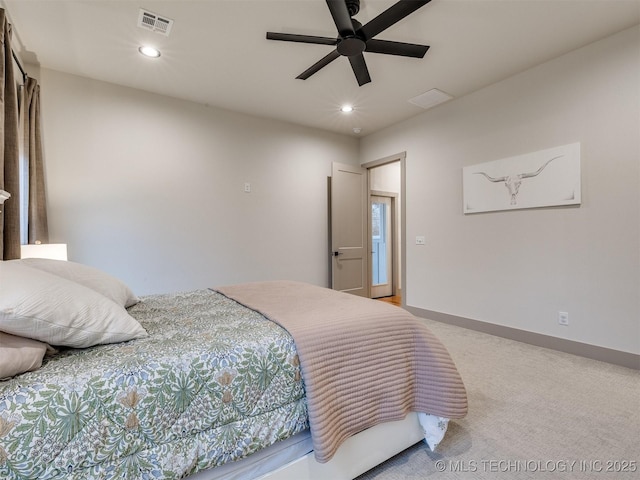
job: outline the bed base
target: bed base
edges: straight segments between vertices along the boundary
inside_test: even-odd
[[[350,438],[344,442],[331,460],[324,464],[316,461],[312,452],[274,471],[259,477],[260,480],[351,480],[420,441],[424,439],[424,433],[419,423],[417,413],[409,413],[404,420],[384,423],[368,429]]]
[[[310,446],[310,439],[295,442],[302,453],[294,459],[287,462],[278,462],[277,456],[273,455],[260,456],[261,452],[254,454],[258,459],[249,464],[245,463],[250,457],[233,465],[228,464],[190,476],[188,480],[328,480],[351,480],[420,441],[424,441],[424,432],[421,427],[416,413],[410,413],[402,420],[380,424],[366,430],[346,440],[329,462],[323,464],[316,461]]]

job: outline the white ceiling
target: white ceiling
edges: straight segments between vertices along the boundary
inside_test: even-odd
[[[264,34],[269,31],[336,37],[336,28],[324,0],[0,0],[14,25],[14,43],[23,62],[231,110],[352,135],[354,127],[361,127],[361,137],[425,111],[407,100],[435,87],[457,98],[577,48],[640,23],[640,0],[434,0],[397,24],[375,38],[431,45],[424,59],[364,53],[373,82],[359,88],[346,57],[339,58],[306,81],[296,80],[296,76],[332,50],[331,46],[269,41]],[[176,21],[168,37],[136,27],[140,7]],[[362,0],[357,18],[363,25],[397,0]],[[157,60],[144,59],[136,49],[145,42],[159,47],[163,55]],[[349,116],[337,111],[342,103],[352,103],[356,110]]]

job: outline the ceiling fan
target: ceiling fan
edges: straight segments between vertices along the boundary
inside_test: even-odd
[[[348,57],[359,86],[372,82],[362,52],[367,52],[419,58],[423,58],[430,46],[376,39],[372,38],[431,1],[429,0],[401,0],[364,25],[352,17],[358,13],[360,6],[360,0],[326,0],[328,6],[338,31],[337,38],[271,32],[267,32],[266,38],[270,40],[329,45],[337,46],[334,50],[295,78],[305,80],[342,55]]]

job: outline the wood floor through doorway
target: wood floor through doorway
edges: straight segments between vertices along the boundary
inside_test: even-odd
[[[393,304],[400,307],[401,305],[401,298],[400,294],[395,296],[383,297],[376,299],[378,300]]]

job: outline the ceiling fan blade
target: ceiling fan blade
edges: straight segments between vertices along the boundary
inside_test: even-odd
[[[323,37],[304,35],[282,33],[270,32],[266,32],[266,38],[270,40],[275,40],[293,42],[316,44],[333,45],[337,45],[337,39],[335,38]]]
[[[423,6],[427,4],[431,0],[401,0],[364,25],[359,30],[359,34],[367,41]]]
[[[333,50],[332,52],[324,57],[295,78],[305,80],[330,63],[341,56],[337,51],[337,50]]]
[[[429,46],[407,43],[382,40],[373,39],[366,42],[366,51],[373,53],[386,54],[410,57],[419,58],[423,58],[429,48]]]
[[[354,73],[358,82],[359,86],[369,83],[371,80],[365,60],[363,54],[348,57],[352,67]]]
[[[345,0],[326,0],[326,2],[330,11],[339,34],[342,37],[353,36],[355,33],[352,21],[347,8]]]

